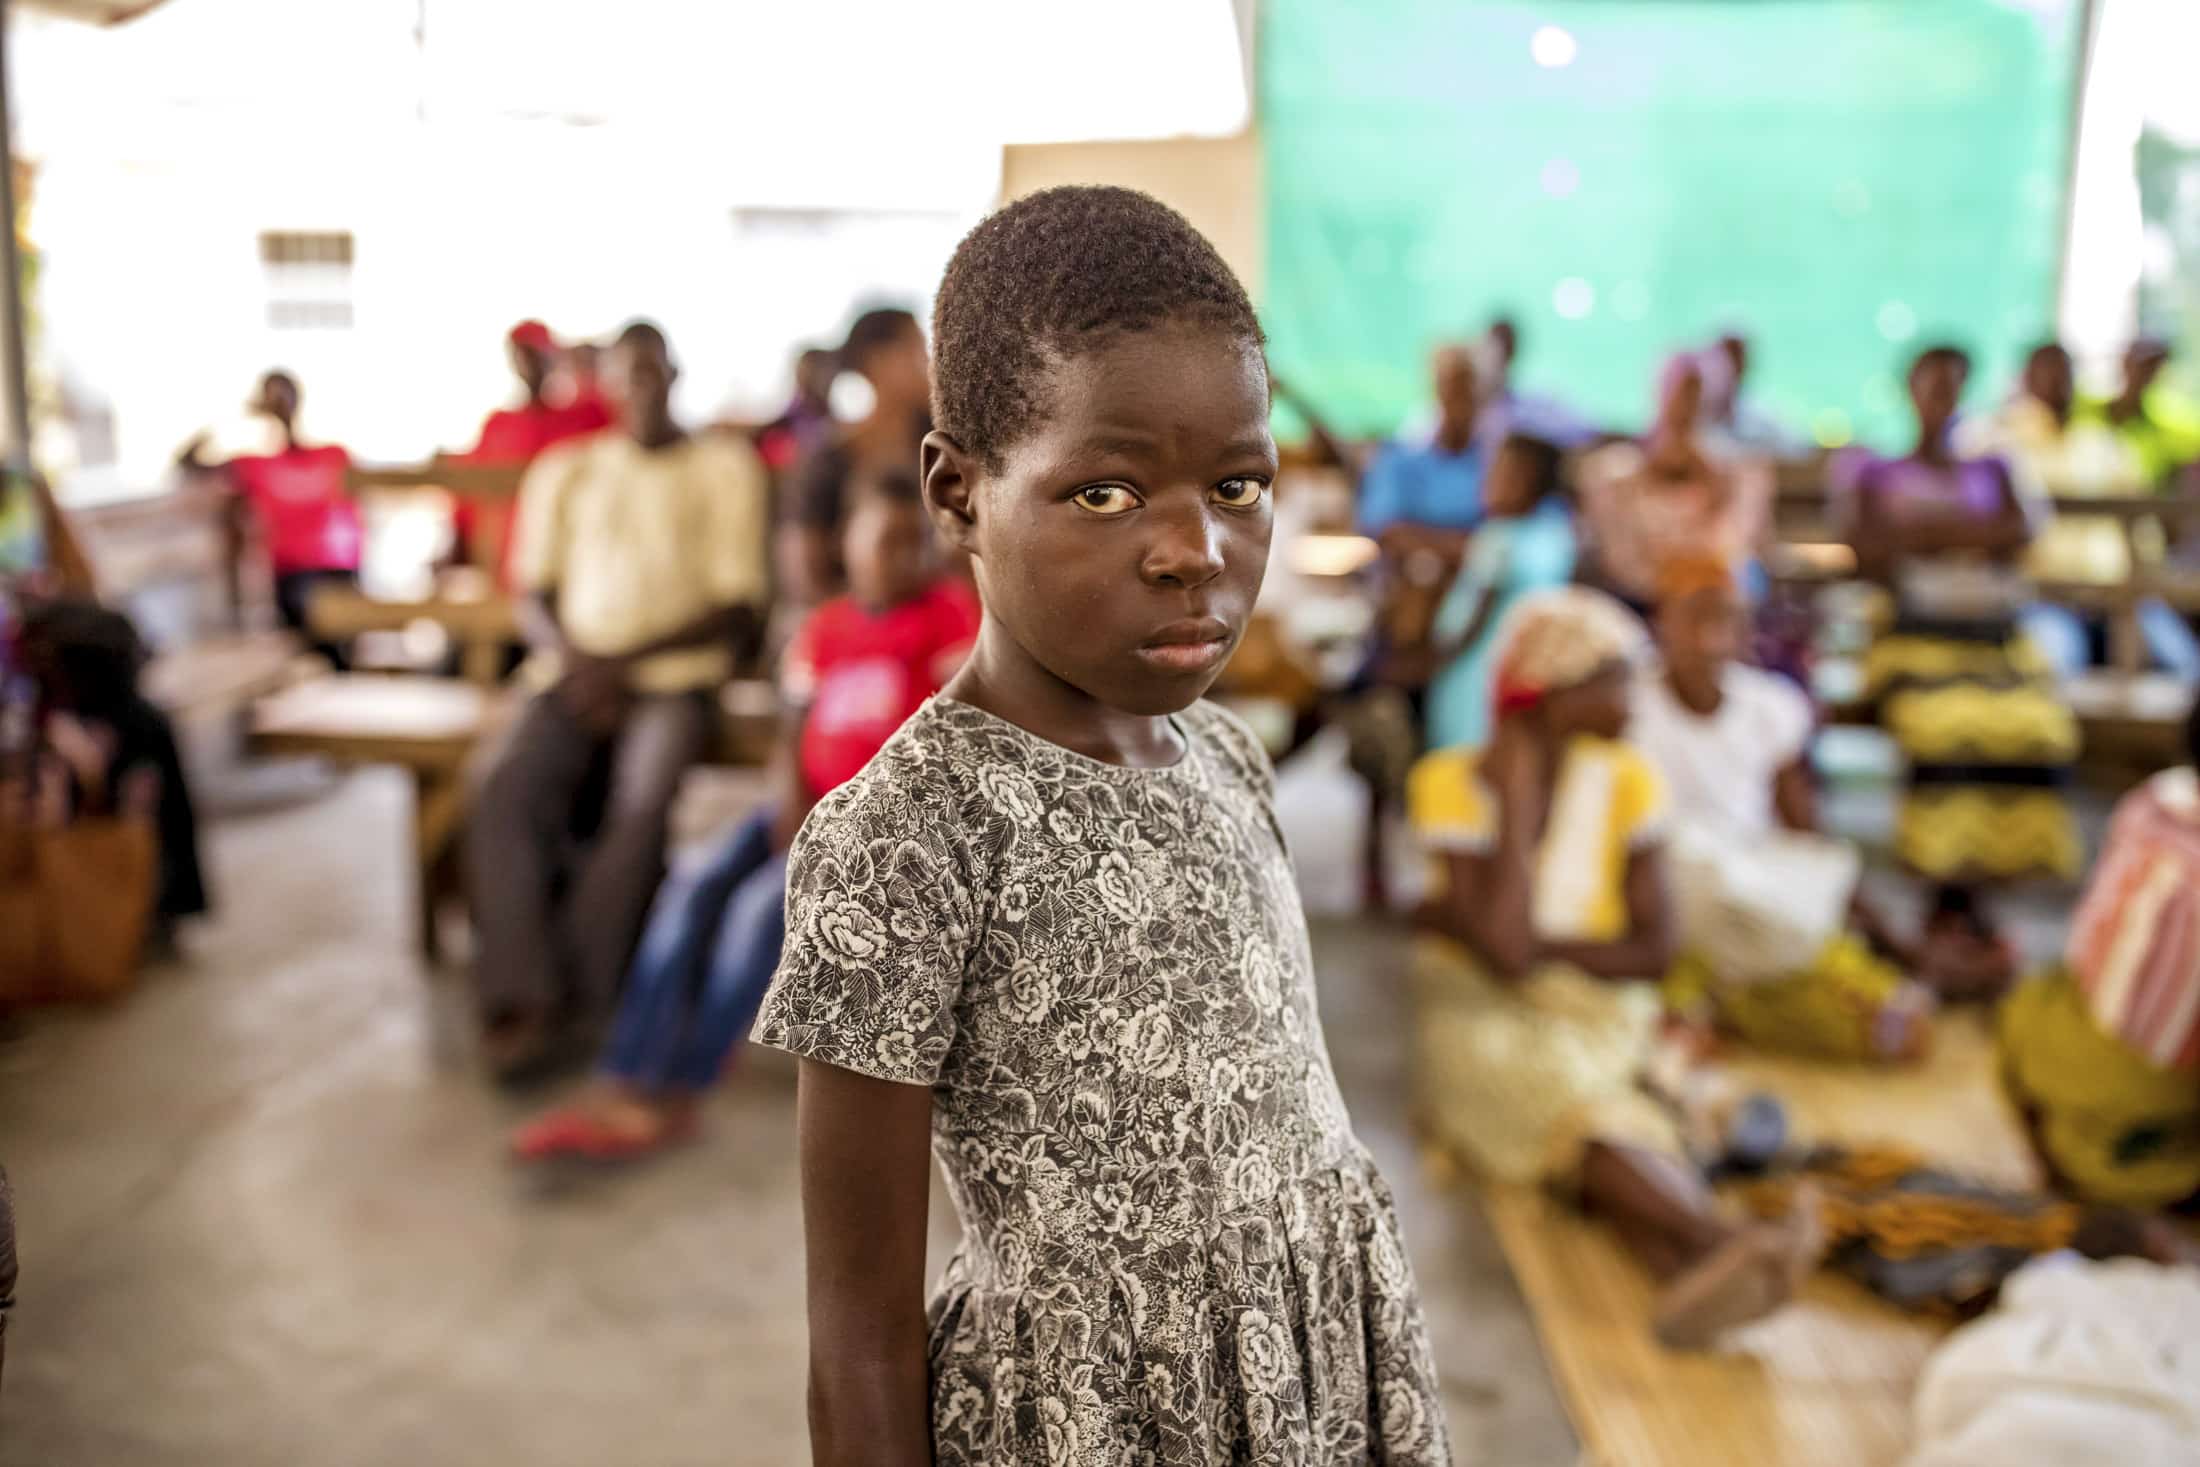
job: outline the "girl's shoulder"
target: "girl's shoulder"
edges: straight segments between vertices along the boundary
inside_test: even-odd
[[[1208,754],[1228,779],[1245,787],[1263,800],[1273,800],[1276,773],[1263,743],[1241,717],[1211,700],[1200,700],[1178,717],[1186,738]]]
[[[928,700],[901,725],[857,775],[820,797],[803,827],[803,837],[864,838],[893,831],[940,839],[949,837],[970,783],[971,755],[953,720],[942,715],[942,699]]]

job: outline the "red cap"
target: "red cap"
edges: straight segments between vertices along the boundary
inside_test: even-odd
[[[513,345],[544,353],[556,351],[556,340],[546,325],[539,320],[529,319],[516,324],[508,334],[508,342]]]

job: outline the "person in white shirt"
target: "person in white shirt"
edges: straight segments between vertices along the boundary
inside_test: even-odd
[[[1835,1058],[1898,1060],[1919,1056],[1930,1039],[1931,992],[1903,975],[1909,956],[1855,891],[1859,864],[1854,849],[1820,835],[1808,750],[1817,720],[1808,696],[1787,680],[1739,661],[1749,615],[1733,565],[1707,555],[1672,561],[1662,569],[1655,620],[1660,663],[1637,676],[1627,737],[1659,768],[1671,792],[1675,822],[1673,873],[1682,931],[1682,955],[1667,986],[1676,1008],[1763,1047]]]

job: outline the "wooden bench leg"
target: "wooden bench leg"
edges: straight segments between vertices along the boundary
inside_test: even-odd
[[[422,956],[433,966],[441,957],[438,918],[442,895],[451,888],[464,795],[463,777],[451,773],[415,770],[415,885],[418,908],[418,939]]]

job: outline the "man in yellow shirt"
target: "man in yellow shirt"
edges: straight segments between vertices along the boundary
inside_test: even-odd
[[[608,378],[619,415],[612,430],[547,450],[522,482],[512,571],[533,656],[522,676],[536,690],[489,766],[471,814],[467,848],[477,924],[477,976],[486,1059],[501,1078],[519,1081],[591,1052],[592,1032],[606,1016],[662,869],[668,808],[687,768],[701,755],[716,723],[715,694],[730,674],[734,649],[759,631],[767,598],[767,490],[763,467],[744,442],[720,435],[689,436],[672,417],[669,400],[676,369],[661,331],[639,322],[623,331],[610,353]],[[608,768],[608,794],[577,861],[567,862],[593,776]]]

